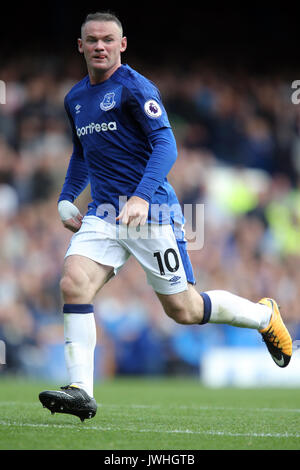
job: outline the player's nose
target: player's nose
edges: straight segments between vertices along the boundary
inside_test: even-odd
[[[102,41],[99,40],[95,45],[95,51],[102,51],[104,50],[104,46]]]

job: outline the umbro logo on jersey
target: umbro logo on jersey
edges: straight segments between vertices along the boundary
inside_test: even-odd
[[[112,122],[106,123],[107,122],[100,123],[96,123],[92,122],[86,126],[84,126],[80,128],[76,127],[76,132],[78,137],[80,137],[89,134],[91,135],[95,132],[99,133],[102,132],[113,131],[117,130],[117,124],[116,122]]]
[[[76,114],[79,114],[82,106],[79,104],[78,103],[75,107]]]

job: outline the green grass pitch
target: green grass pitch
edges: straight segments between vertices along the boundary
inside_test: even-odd
[[[203,387],[199,381],[188,378],[169,379],[143,378],[118,378],[97,383],[95,389],[95,397],[99,405],[96,417],[83,423],[75,416],[56,414],[52,416],[49,410],[43,408],[38,399],[38,393],[44,389],[55,389],[55,385],[25,380],[0,377],[0,450],[7,450],[126,450],[257,450],[261,449],[270,450],[300,449],[300,422],[299,389],[210,389]]]

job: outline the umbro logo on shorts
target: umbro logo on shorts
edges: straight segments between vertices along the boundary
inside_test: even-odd
[[[178,284],[181,278],[180,276],[173,276],[170,280],[169,278],[169,282],[171,285],[175,285]]]

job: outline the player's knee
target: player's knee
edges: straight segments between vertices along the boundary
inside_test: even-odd
[[[184,325],[188,325],[192,323],[192,319],[190,314],[188,310],[183,306],[177,305],[171,305],[173,306],[165,307],[165,311],[169,317],[170,317],[177,323]]]
[[[66,272],[61,279],[60,284],[60,288],[64,299],[71,299],[79,297],[85,292],[88,287],[88,280],[86,276],[80,273],[76,273]]]
[[[60,285],[60,287],[62,294],[64,298],[68,297],[72,297],[76,292],[77,288],[76,284],[70,275],[66,274],[61,278]]]
[[[188,311],[184,309],[181,310],[177,311],[176,311],[172,314],[174,315],[173,318],[174,319],[176,323],[183,325],[189,325],[193,323],[190,315]]]

